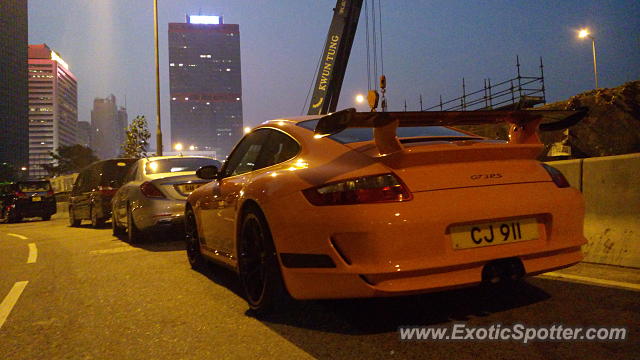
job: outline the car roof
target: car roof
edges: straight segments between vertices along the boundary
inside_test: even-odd
[[[197,155],[184,155],[186,156],[178,155],[172,155],[170,156],[157,156],[149,157],[141,159],[141,160],[154,161],[166,159],[181,158],[198,158],[213,159],[212,157]]]

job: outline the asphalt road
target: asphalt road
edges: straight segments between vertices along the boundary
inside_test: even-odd
[[[640,303],[639,292],[542,278],[532,278],[512,289],[504,290],[474,288],[404,298],[301,302],[293,305],[289,312],[260,319],[248,315],[234,273],[215,267],[203,273],[190,270],[181,241],[168,240],[132,246],[112,236],[111,229],[69,228],[64,218],[46,222],[35,220],[18,224],[0,224],[0,359],[303,359],[307,358],[338,359],[634,359],[640,358]],[[566,326],[626,327],[629,332],[626,341],[566,341],[522,343],[514,341],[399,341],[398,326],[447,326],[462,323],[472,326],[521,323],[527,326],[549,326],[555,324]],[[7,316],[6,311],[10,302],[15,302]]]

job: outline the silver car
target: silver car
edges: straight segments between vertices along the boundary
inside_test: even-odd
[[[205,165],[213,165],[220,168],[220,162],[212,158],[197,156],[159,156],[140,159],[132,165],[123,181],[124,185],[119,188],[112,201],[112,225],[114,235],[118,236],[126,234],[129,242],[135,243],[154,230],[169,230],[182,231],[183,218],[186,198],[193,190],[209,181],[198,178],[195,174],[196,170]]]

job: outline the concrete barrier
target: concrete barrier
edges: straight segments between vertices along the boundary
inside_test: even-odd
[[[549,162],[546,163],[556,168],[561,171],[569,182],[571,186],[581,191],[582,191],[583,159],[578,159],[576,160],[565,160]]]
[[[597,263],[640,268],[640,153],[625,155],[565,161],[549,162],[549,164],[564,172],[572,186],[581,190],[585,198],[586,208],[584,231],[589,243],[582,248],[585,254],[585,261]]]

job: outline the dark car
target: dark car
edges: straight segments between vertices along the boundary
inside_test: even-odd
[[[56,213],[56,200],[50,182],[46,180],[32,180],[28,181],[19,181],[0,185],[0,202],[1,206],[0,213],[0,217],[6,222],[17,222],[29,217],[40,217],[45,221],[50,220],[51,216]]]
[[[69,221],[71,226],[79,226],[82,220],[88,219],[95,228],[101,227],[111,216],[111,201],[118,188],[122,185],[122,181],[130,167],[137,159],[119,158],[95,162],[81,170],[74,184],[70,195],[69,204]]]

